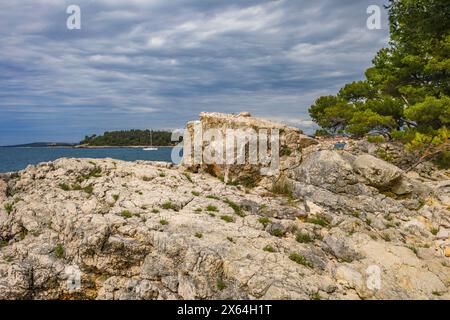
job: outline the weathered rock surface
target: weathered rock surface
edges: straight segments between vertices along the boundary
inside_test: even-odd
[[[319,296],[325,299],[366,298],[448,298],[449,273],[448,260],[444,255],[446,239],[431,233],[431,226],[442,229],[450,227],[441,217],[449,212],[434,206],[429,208],[432,213],[413,228],[410,223],[414,217],[422,217],[419,212],[410,213],[394,200],[395,205],[385,202],[386,211],[377,211],[382,204],[372,199],[374,210],[361,210],[359,217],[352,212],[332,212],[321,197],[310,196],[310,212],[306,212],[303,201],[268,195],[262,187],[250,190],[237,186],[229,186],[207,174],[187,174],[183,169],[165,164],[142,162],[130,163],[112,160],[62,159],[55,162],[28,168],[6,182],[2,180],[2,205],[0,211],[0,234],[2,241],[0,252],[0,299],[38,299],[62,298],[117,299],[205,299],[228,298],[272,299],[306,299]],[[81,271],[81,288],[75,291],[68,283],[70,266]],[[337,169],[338,173],[330,170],[328,179],[305,181],[330,187],[335,179],[332,174],[345,173]],[[366,286],[373,275],[370,268],[379,270],[380,287]],[[343,163],[339,167],[352,176],[352,169]],[[342,206],[351,207],[353,202],[342,200]],[[5,195],[6,183],[11,187],[10,196]],[[357,179],[353,177],[344,181],[356,183]],[[339,196],[326,189],[319,189],[332,195]],[[382,227],[374,226],[378,219]],[[339,162],[339,157],[331,156]]]
[[[238,182],[248,186],[254,186],[259,183],[263,175],[261,170],[265,169],[270,172],[263,174],[277,178],[281,171],[297,166],[301,160],[301,150],[310,146],[318,144],[316,140],[305,135],[299,129],[263,119],[251,117],[247,111],[236,115],[217,113],[201,113],[199,121],[192,121],[187,124],[184,148],[185,154],[183,165],[191,170],[206,172],[218,177],[223,177],[224,181],[228,183]],[[278,150],[278,157],[272,157],[264,165],[258,152],[263,146],[267,146],[267,151],[270,156],[272,148],[270,135],[276,130],[279,135],[277,150]],[[214,150],[214,152],[204,152],[200,160],[196,157],[194,144],[200,136],[204,138],[200,143],[202,150]],[[241,148],[248,149],[247,155],[242,164],[238,163],[238,152]],[[267,138],[266,143],[259,145],[258,135],[264,133]],[[228,155],[235,155],[236,163],[229,163],[227,159]],[[248,147],[252,138],[256,141],[257,148],[253,149]],[[235,135],[234,144],[228,142],[234,140],[228,130],[232,130]],[[237,139],[244,137],[248,138],[243,140],[240,147]],[[251,158],[258,159],[258,163],[252,163]],[[276,171],[272,169],[276,161]],[[224,159],[220,164],[217,159]],[[187,150],[191,150],[188,156]],[[219,157],[215,158],[217,153]]]
[[[180,166],[157,162],[126,162],[109,159],[64,159],[29,167],[19,173],[0,175],[0,299],[276,299],[450,299],[450,242],[449,183],[447,171],[440,174],[448,179],[435,180],[418,179],[396,167],[365,153],[330,149],[321,144],[301,145],[302,134],[294,132],[295,139],[287,144],[295,151],[282,157],[287,164],[275,180],[256,177],[254,186],[231,185],[205,172],[193,173]],[[227,120],[238,118],[244,123],[255,121],[247,113]],[[225,119],[220,116],[217,120],[226,129]],[[211,123],[215,121],[209,114],[206,122]]]

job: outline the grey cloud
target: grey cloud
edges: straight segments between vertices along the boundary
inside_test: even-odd
[[[5,120],[0,122],[4,129],[0,144],[9,143],[17,129],[13,122],[26,117],[27,130],[35,131],[32,137],[48,135],[54,131],[45,132],[46,127],[59,127],[56,122],[63,121],[71,128],[70,139],[74,142],[86,133],[122,128],[156,127],[169,128],[179,127],[202,111],[236,112],[247,109],[256,115],[283,121],[310,130],[314,127],[308,118],[307,109],[319,95],[333,94],[347,82],[361,79],[375,52],[388,43],[387,16],[383,16],[384,30],[370,31],[366,29],[366,9],[369,4],[385,4],[379,0],[310,1],[284,0],[211,1],[207,0],[127,0],[75,1],[57,0],[24,0],[16,3],[1,1],[0,9],[0,112]],[[65,28],[66,7],[75,2],[80,5],[82,12],[82,30],[70,31]]]

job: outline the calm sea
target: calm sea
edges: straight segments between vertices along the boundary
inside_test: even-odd
[[[29,164],[37,164],[43,162],[53,161],[59,158],[65,157],[72,158],[110,158],[128,161],[142,160],[161,161],[171,162],[171,153],[173,148],[166,147],[153,151],[145,151],[140,148],[110,148],[88,149],[62,148],[10,148],[0,147],[0,173],[22,170]]]

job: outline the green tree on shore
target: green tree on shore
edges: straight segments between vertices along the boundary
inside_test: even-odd
[[[166,131],[134,130],[124,130],[120,131],[105,132],[103,135],[96,135],[87,136],[79,143],[81,144],[93,146],[145,146],[149,145],[162,146],[171,146],[176,143],[171,141],[171,132]]]
[[[309,110],[310,116],[329,134],[343,132],[359,137],[369,134],[380,134],[390,139],[399,140],[406,144],[409,150],[418,153],[419,157],[425,159],[438,158],[448,164],[450,149],[448,139],[450,123],[450,13],[448,0],[391,0],[388,6],[390,25],[390,42],[388,47],[380,50],[373,60],[373,66],[366,70],[364,80],[345,85],[336,96],[320,97]]]

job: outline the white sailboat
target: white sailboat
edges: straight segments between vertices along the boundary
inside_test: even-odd
[[[157,151],[158,149],[157,147],[153,147],[152,135],[153,131],[150,131],[151,139],[151,146],[149,147],[143,148],[143,151]]]

